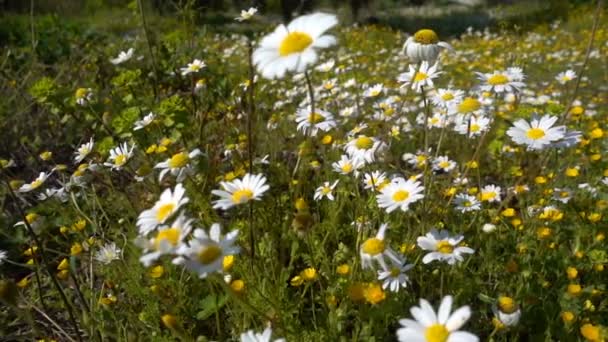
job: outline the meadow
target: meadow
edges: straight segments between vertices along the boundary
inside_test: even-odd
[[[223,29],[196,25],[186,10],[173,18],[159,18],[136,6],[91,25],[54,16],[5,20],[20,34],[0,35],[7,43],[0,58],[2,102],[0,108],[1,146],[0,341],[407,341],[450,342],[497,341],[604,341],[608,339],[608,283],[607,215],[608,21],[601,0],[597,6],[573,6],[566,18],[524,27],[507,23],[443,38],[441,27],[420,27],[410,32],[372,25],[347,25],[326,10],[301,16],[284,26],[254,11],[244,11]]]

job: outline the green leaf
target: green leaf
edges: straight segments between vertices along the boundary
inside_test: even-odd
[[[202,310],[197,313],[196,318],[200,320],[204,320],[206,319],[218,311],[227,303],[228,297],[225,293],[220,296],[215,295],[211,294],[201,300],[200,307]]]

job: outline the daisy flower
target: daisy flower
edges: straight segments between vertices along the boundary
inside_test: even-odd
[[[422,259],[423,263],[427,264],[435,260],[444,261],[450,265],[454,265],[456,262],[460,262],[464,260],[461,254],[470,254],[474,253],[474,250],[468,247],[462,247],[457,245],[465,238],[462,235],[450,236],[447,230],[438,231],[434,228],[424,236],[418,237],[417,242],[418,245],[421,249],[432,252],[426,254]]]
[[[512,298],[504,296],[500,296],[497,301],[496,305],[493,306],[492,310],[494,313],[496,318],[504,325],[508,327],[516,326],[519,322],[521,315],[521,311],[519,307]]]
[[[254,7],[251,7],[247,10],[241,10],[240,16],[235,18],[235,20],[241,22],[246,21],[250,19],[256,14],[258,10]]]
[[[417,66],[409,65],[409,71],[405,73],[400,74],[397,80],[403,83],[400,88],[403,88],[411,85],[411,89],[421,93],[423,87],[427,89],[433,88],[434,84],[432,79],[436,78],[441,72],[437,72],[438,64],[429,65],[428,61],[423,61],[417,70]]]
[[[315,63],[317,59],[317,49],[326,48],[335,44],[336,40],[332,35],[322,35],[338,23],[336,16],[322,13],[315,13],[298,17],[286,26],[281,24],[270,34],[264,37],[253,54],[253,62],[263,77],[269,79],[282,78],[287,71],[299,73],[304,72],[308,66]]]
[[[454,204],[456,209],[457,210],[463,213],[467,212],[476,211],[481,209],[481,204],[477,198],[473,196],[466,194],[461,193],[455,196]]]
[[[402,261],[398,254],[390,248],[385,241],[385,234],[388,224],[382,224],[374,237],[369,238],[362,243],[360,249],[360,255],[363,269],[372,268],[374,261],[378,262],[384,270],[388,269],[385,257],[387,258],[395,264],[402,265]]]
[[[491,202],[500,202],[501,200],[501,187],[500,187],[493,185],[486,185],[481,189],[480,194],[480,199],[483,203],[484,201]]]
[[[382,288],[384,289],[388,289],[392,292],[398,292],[400,288],[406,288],[409,281],[409,278],[406,273],[415,266],[412,264],[407,264],[404,259],[403,263],[397,264],[393,264],[389,269],[385,270],[378,271],[378,280],[383,281]]]
[[[483,133],[489,130],[490,126],[490,119],[484,116],[470,116],[466,119],[460,115],[458,120],[457,120],[453,130],[462,135],[466,135],[470,138],[477,136],[479,136]]]
[[[486,113],[482,103],[476,98],[470,97],[466,97],[461,100],[452,102],[448,108],[448,115],[459,115],[467,117],[472,116],[480,116]]]
[[[123,144],[116,147],[110,150],[110,155],[107,162],[104,163],[105,166],[111,167],[112,170],[117,169],[115,170],[120,170],[128,161],[133,155],[134,145],[129,147],[128,143],[124,142]]]
[[[440,156],[433,160],[433,170],[437,171],[446,172],[446,173],[451,171],[457,166],[456,162],[453,161],[448,158],[450,157],[444,156]]]
[[[238,179],[231,182],[220,182],[221,190],[212,190],[212,194],[221,197],[213,202],[213,208],[219,208],[223,210],[226,210],[234,206],[248,202],[252,200],[260,200],[260,197],[269,189],[269,185],[266,184],[266,178],[262,174],[252,175],[247,173],[242,180]]]
[[[138,120],[134,123],[134,127],[133,130],[135,131],[140,130],[144,128],[153,122],[156,117],[154,113],[150,112],[148,115],[144,116],[144,118],[140,120]]]
[[[302,132],[306,135],[309,131],[311,136],[316,136],[319,130],[326,132],[337,126],[336,123],[331,113],[322,110],[316,109],[314,113],[311,113],[310,109],[299,109],[296,113],[297,130]]]
[[[409,179],[407,181],[401,177],[397,177],[384,187],[382,188],[381,193],[377,196],[377,200],[379,207],[386,209],[387,213],[389,213],[399,208],[400,209],[405,212],[409,209],[409,205],[425,197],[422,193],[424,189],[420,182]]]
[[[453,50],[453,48],[447,43],[440,41],[437,34],[432,29],[421,29],[412,36],[407,39],[403,46],[402,50],[412,62],[417,63],[422,61],[426,61],[431,63],[435,62],[440,52],[444,49]]]
[[[464,96],[464,92],[461,90],[456,90],[448,88],[449,89],[442,88],[438,88],[434,93],[432,100],[433,105],[443,108],[448,108],[452,104],[458,102],[462,100]]]
[[[239,247],[234,245],[238,234],[237,230],[230,232],[223,239],[221,236],[221,229],[219,223],[214,223],[210,229],[209,234],[202,229],[196,229],[193,233],[193,238],[186,244],[181,245],[177,251],[178,256],[173,261],[174,264],[183,265],[188,269],[198,274],[200,278],[205,278],[208,274],[222,270],[223,262],[225,256],[232,255],[239,253]]]
[[[161,170],[159,177],[159,181],[162,181],[165,175],[170,172],[172,175],[177,177],[176,180],[178,182],[182,182],[187,176],[193,172],[190,162],[192,159],[200,155],[201,153],[199,149],[196,149],[188,153],[185,151],[174,154],[172,157],[163,162],[157,164],[153,167]]]
[[[468,320],[472,314],[469,306],[461,307],[452,313],[453,296],[445,296],[442,300],[437,313],[426,299],[420,299],[420,306],[415,306],[409,309],[414,320],[410,319],[402,319],[398,322],[403,326],[397,330],[397,337],[400,342],[424,341],[429,342],[478,342],[479,338],[471,333],[459,330]]]
[[[83,144],[73,153],[75,154],[74,159],[75,164],[77,164],[83,161],[91,152],[93,150],[94,144],[93,138],[90,138],[89,142]]]
[[[145,254],[140,257],[140,261],[144,266],[148,267],[163,255],[175,253],[186,237],[189,235],[192,230],[191,224],[192,220],[187,218],[180,214],[171,225],[160,227],[155,236],[149,239],[140,236],[136,241],[136,244],[143,249]]]
[[[179,70],[181,70],[181,76],[185,76],[191,73],[195,73],[206,67],[206,65],[204,61],[197,59],[190,63],[185,67],[183,67]]]
[[[564,84],[572,80],[577,77],[576,73],[572,70],[570,69],[563,72],[561,72],[557,75],[555,79],[561,84]]]
[[[374,137],[369,137],[365,135],[360,135],[352,139],[347,143],[345,148],[348,155],[352,158],[361,160],[367,163],[373,163],[375,159],[375,153],[384,150],[387,146],[385,143]]]
[[[246,332],[241,334],[240,339],[241,342],[272,342],[271,338],[272,334],[272,328],[268,327],[261,333],[257,333],[252,330]],[[284,342],[286,341],[283,337],[278,339],[274,340],[274,342]]]
[[[137,225],[139,229],[139,233],[142,235],[146,235],[155,229],[160,224],[164,223],[178,211],[184,205],[190,201],[185,195],[185,190],[180,182],[175,187],[174,191],[167,189],[161,194],[160,198],[151,209],[147,209],[140,214],[137,221]]]
[[[367,190],[372,190],[379,191],[385,186],[389,183],[384,172],[378,171],[374,171],[371,173],[365,173],[363,181],[364,187]]]
[[[94,257],[97,261],[103,264],[109,264],[113,261],[121,258],[120,254],[122,250],[116,246],[117,245],[113,242],[106,244],[99,249],[96,253]]]
[[[29,192],[38,189],[47,179],[50,175],[45,172],[40,172],[39,176],[30,183],[23,184],[18,190],[18,192],[23,193]]]
[[[86,105],[93,100],[94,96],[93,90],[90,88],[78,88],[75,93],[76,103],[81,106],[85,106]]]
[[[117,57],[115,58],[110,59],[110,62],[115,65],[117,65],[125,62],[132,58],[134,52],[134,48],[130,48],[125,52],[126,51],[121,51]]]
[[[342,155],[340,160],[332,164],[333,169],[334,171],[344,175],[348,175],[352,173],[358,178],[359,171],[364,165],[364,161],[360,159],[356,158],[352,158],[347,155]]]
[[[429,155],[428,154],[421,151],[419,151],[415,154],[409,153],[404,153],[402,156],[402,160],[411,165],[415,167],[420,169],[424,168],[427,163],[429,159]]]
[[[334,197],[332,192],[337,185],[339,181],[340,180],[336,180],[333,184],[330,185],[330,182],[324,182],[324,184],[316,189],[314,196],[314,200],[319,200],[325,197],[333,202],[334,198]]]
[[[553,126],[559,118],[555,116],[545,115],[539,119],[535,116],[529,124],[525,119],[520,119],[514,122],[513,126],[506,132],[517,145],[527,145],[527,150],[541,150],[557,141],[565,137],[566,130],[566,126]]]
[[[491,91],[496,93],[515,92],[519,91],[526,85],[520,81],[524,78],[523,74],[519,68],[509,68],[505,71],[495,71],[491,73],[481,73],[477,72],[478,79],[483,83],[479,86],[481,91]]]
[[[376,97],[382,94],[384,88],[382,84],[378,83],[366,89],[363,95],[366,97]]]

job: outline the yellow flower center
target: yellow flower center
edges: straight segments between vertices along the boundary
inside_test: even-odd
[[[385,249],[385,245],[384,241],[377,238],[370,238],[365,241],[362,246],[362,251],[365,253],[373,256],[376,255],[383,253]]]
[[[172,228],[171,228],[159,231],[154,241],[155,247],[158,250],[162,241],[166,241],[170,243],[172,246],[176,246],[179,240],[180,234],[181,232],[179,228],[174,227]]]
[[[77,99],[83,98],[87,95],[88,91],[86,88],[78,88],[75,95]]]
[[[238,190],[233,193],[232,198],[233,202],[236,204],[244,203],[250,200],[253,196],[253,192],[249,189],[240,189],[242,190]]]
[[[171,203],[167,203],[167,204],[162,205],[158,208],[156,216],[157,221],[160,222],[164,222],[170,215],[173,211],[175,207],[175,204]]]
[[[351,163],[348,163],[344,164],[341,168],[341,170],[345,173],[350,173],[353,169],[353,167]]]
[[[414,77],[414,82],[420,82],[426,80],[428,77],[429,76],[425,73],[421,72],[417,72]]]
[[[497,74],[488,78],[487,83],[493,86],[498,85],[502,85],[508,83],[509,79],[508,77],[502,74]]]
[[[543,138],[545,135],[545,133],[543,129],[537,128],[531,128],[531,129],[527,131],[526,135],[529,139],[536,140]]]
[[[326,195],[330,193],[331,192],[331,188],[329,187],[323,187],[321,191],[322,193],[322,194]]]
[[[370,138],[366,136],[362,136],[356,139],[355,145],[358,149],[362,149],[366,150],[371,148],[373,145],[373,140]]]
[[[493,199],[497,196],[496,192],[492,191],[488,191],[486,192],[482,192],[481,196],[481,200],[484,201],[488,201]]]
[[[458,106],[458,111],[463,114],[464,114],[476,111],[480,109],[481,105],[481,103],[476,99],[470,97],[466,97]]]
[[[279,47],[279,56],[286,56],[294,53],[298,53],[304,51],[307,47],[311,45],[313,41],[312,37],[308,34],[303,32],[296,31],[290,33],[284,38]]]
[[[498,305],[501,311],[505,313],[510,314],[516,311],[517,308],[513,299],[509,297],[503,296],[502,296],[498,298]]]
[[[450,254],[453,252],[454,248],[447,240],[443,240],[438,242],[437,241],[436,247],[437,251],[444,254]]]
[[[30,224],[32,224],[36,219],[37,221],[38,215],[36,213],[30,213],[26,215],[26,222]]]
[[[438,36],[433,30],[429,29],[421,29],[414,34],[414,39],[417,43],[426,45],[431,44],[435,44],[439,42],[439,40]]]
[[[470,128],[470,132],[478,132],[480,130],[480,126],[477,124],[471,124]]]
[[[117,166],[121,166],[125,164],[127,160],[127,159],[126,155],[122,154],[120,154],[116,156],[114,160],[114,165]]]
[[[168,163],[169,167],[172,168],[183,168],[187,164],[189,160],[189,156],[187,152],[183,152],[175,154],[171,157]]]
[[[454,95],[451,93],[445,93],[440,97],[445,101],[449,101],[454,99]]]
[[[38,179],[37,179],[33,181],[30,185],[32,189],[35,189],[42,185],[43,181],[44,180]]]
[[[325,121],[325,117],[324,116],[317,113],[311,113],[308,118],[308,121],[313,124],[319,123]]]
[[[390,273],[391,277],[395,277],[394,278],[399,276],[401,272],[399,268],[395,267],[393,267],[390,271]]]
[[[438,164],[439,167],[444,169],[449,167],[450,165],[450,163],[446,161],[443,161]]]
[[[409,198],[409,192],[404,190],[398,190],[393,194],[392,199],[396,202],[400,202],[404,201]]]
[[[222,254],[222,250],[220,246],[218,245],[210,245],[205,248],[198,253],[198,261],[202,264],[207,265],[212,263],[218,259]]]
[[[447,341],[450,334],[446,327],[444,325],[440,324],[435,324],[426,328],[425,333],[425,337],[427,342],[445,342]]]

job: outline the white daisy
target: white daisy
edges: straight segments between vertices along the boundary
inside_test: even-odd
[[[400,288],[406,288],[409,281],[409,278],[406,273],[415,266],[412,264],[407,264],[404,258],[403,263],[397,264],[392,264],[390,268],[385,270],[378,271],[378,280],[383,281],[382,289],[388,289],[392,292],[398,292]]]
[[[427,29],[421,29],[412,36],[408,38],[404,44],[402,49],[411,61],[415,63],[426,61],[432,63],[436,61],[440,51],[444,49],[453,50],[453,48],[447,43],[439,41],[438,35],[433,30]]]
[[[73,153],[75,154],[74,159],[75,164],[77,164],[81,162],[92,152],[94,145],[94,143],[93,138],[90,138],[89,142],[83,144]]]
[[[134,48],[130,48],[125,52],[126,51],[121,51],[117,57],[115,58],[110,59],[110,62],[115,65],[117,65],[125,62],[132,58],[134,52]]]
[[[570,69],[563,72],[561,72],[557,75],[555,79],[561,84],[564,84],[572,80],[577,77],[576,73],[572,70]]]
[[[365,173],[363,181],[364,187],[367,190],[371,190],[380,191],[387,183],[386,173],[379,171],[374,171],[371,173]]]
[[[461,90],[455,90],[450,88],[446,89],[442,88],[438,88],[434,93],[432,100],[433,105],[443,108],[448,108],[451,104],[456,103],[462,100],[464,96],[464,92]]]
[[[501,200],[501,187],[499,187],[495,185],[486,185],[481,189],[480,194],[480,199],[483,203],[484,201],[488,202],[500,202]]]
[[[364,161],[360,159],[356,158],[352,158],[347,155],[342,155],[340,160],[338,162],[334,162],[332,165],[334,171],[344,175],[354,174],[355,177],[358,177],[359,171],[364,165]]]
[[[366,89],[363,95],[366,97],[376,97],[382,94],[383,92],[383,85],[380,83],[378,83]]]
[[[8,257],[8,252],[4,251],[5,250],[0,250],[0,265],[2,265],[5,259],[6,260]]]
[[[40,172],[39,176],[30,183],[23,184],[18,190],[18,192],[23,193],[29,192],[38,189],[47,179],[50,175],[45,172]]]
[[[235,18],[235,20],[241,22],[246,21],[250,19],[256,14],[258,10],[254,7],[251,7],[247,10],[241,10],[240,16]]]
[[[472,97],[466,97],[459,101],[454,101],[449,105],[448,110],[448,115],[459,115],[463,116],[467,118],[471,116],[477,117],[485,114],[485,110],[484,106],[480,100],[476,98]],[[464,117],[459,119],[464,120]]]
[[[187,151],[180,152],[175,154],[170,158],[163,162],[157,164],[153,167],[161,170],[159,177],[159,181],[162,181],[165,175],[169,172],[174,176],[176,176],[176,182],[182,182],[190,173],[191,175],[193,171],[191,163],[192,159],[195,158],[201,154],[200,149],[196,149],[188,153]]]
[[[414,320],[410,319],[402,319],[398,322],[403,326],[397,330],[397,338],[401,342],[478,342],[479,338],[471,333],[459,330],[471,316],[471,311],[468,305],[458,309],[451,313],[453,300],[452,296],[445,296],[442,300],[437,313],[426,299],[420,299],[420,307],[415,306],[409,309]]]
[[[456,209],[463,213],[467,212],[476,211],[481,209],[481,204],[478,199],[474,196],[462,193],[455,195],[454,204]]]
[[[288,72],[303,73],[309,65],[316,63],[317,58],[317,49],[326,48],[335,44],[336,40],[333,36],[322,34],[338,23],[336,16],[322,13],[316,13],[299,17],[286,26],[281,24],[270,34],[264,37],[253,54],[253,62],[263,77],[269,79],[282,78]]]
[[[304,109],[302,108],[296,112],[297,131],[302,131],[304,135],[316,136],[319,130],[326,132],[337,126],[336,123],[331,113],[321,110],[317,109],[312,114],[309,108]]]
[[[198,274],[200,278],[205,278],[210,273],[221,271],[224,257],[229,255],[233,255],[239,253],[239,247],[234,245],[238,234],[237,230],[230,232],[223,239],[221,236],[221,229],[220,224],[216,223],[212,225],[208,234],[202,229],[198,229],[194,230],[192,239],[186,244],[181,245],[177,251],[178,256],[173,261],[174,264],[183,265],[188,269]]]
[[[146,235],[155,229],[159,225],[164,223],[178,211],[184,205],[190,201],[185,195],[185,190],[181,183],[178,183],[175,187],[174,191],[167,189],[161,194],[160,198],[151,209],[144,210],[138,217],[137,224],[140,235]]]
[[[446,172],[446,173],[451,171],[457,166],[456,162],[449,159],[449,157],[445,156],[439,156],[433,160],[433,170],[437,171]]]
[[[415,65],[409,65],[409,71],[405,73],[400,74],[397,80],[402,83],[401,88],[403,88],[411,85],[411,89],[412,89],[420,93],[423,88],[428,89],[432,89],[434,86],[433,79],[443,72],[437,72],[438,64],[429,65],[428,61],[423,61],[418,69]]]
[[[150,112],[148,115],[144,116],[144,118],[140,120],[138,120],[134,123],[134,127],[133,130],[135,131],[140,130],[144,128],[153,122],[156,117],[154,113]]]
[[[331,201],[335,200],[334,199],[333,191],[337,185],[339,181],[340,180],[336,180],[333,184],[330,185],[330,182],[324,182],[324,184],[316,189],[314,196],[314,200],[319,200],[324,198],[325,197]]]
[[[409,179],[407,181],[401,177],[397,177],[384,187],[382,188],[381,193],[377,196],[377,200],[379,207],[386,209],[387,213],[389,213],[399,208],[400,209],[405,212],[409,209],[409,205],[425,197],[422,193],[424,188],[420,182]]]
[[[186,67],[183,67],[179,70],[181,70],[181,75],[183,76],[187,75],[191,73],[195,73],[206,67],[206,65],[204,61],[197,59],[196,58],[193,62],[189,63]]]
[[[376,152],[381,152],[387,148],[386,144],[380,140],[374,137],[369,137],[365,135],[360,135],[352,139],[346,144],[345,149],[349,156],[354,159],[358,159],[364,162],[369,163],[373,163],[375,160],[375,156]]]
[[[516,92],[520,91],[525,85],[522,81],[524,77],[519,68],[508,68],[506,71],[502,70],[489,73],[481,73],[477,72],[478,79],[483,83],[479,86],[481,91],[496,92],[494,93]]]
[[[261,196],[269,189],[269,185],[266,184],[266,178],[261,174],[255,175],[247,174],[241,179],[237,179],[232,182],[220,182],[221,190],[213,190],[212,194],[221,197],[213,202],[213,208],[219,208],[223,210],[226,210],[234,206],[248,202],[252,200],[260,200]]]
[[[555,116],[545,115],[541,118],[534,117],[530,123],[523,119],[516,120],[513,125],[506,133],[506,134],[510,136],[515,143],[519,145],[527,145],[527,150],[541,150],[557,141],[565,137],[566,130],[566,126],[553,126],[559,118]]]
[[[144,250],[144,254],[140,257],[140,261],[144,266],[148,267],[163,255],[175,253],[184,240],[190,233],[192,231],[191,220],[180,214],[171,225],[160,227],[155,236],[149,239],[143,236],[138,237],[136,244]]]
[[[462,254],[470,254],[474,253],[474,250],[468,247],[457,246],[465,239],[463,235],[450,236],[447,230],[438,231],[434,228],[424,236],[418,237],[417,242],[418,245],[421,249],[432,252],[426,254],[422,259],[423,263],[427,264],[435,260],[444,261],[450,265],[454,265],[456,262],[460,262],[464,260]]]
[[[96,253],[94,257],[97,261],[103,264],[110,264],[113,260],[118,260],[122,257],[120,255],[122,250],[116,246],[116,245],[113,241],[112,243],[108,243],[101,247]]]
[[[272,330],[269,326],[261,333],[257,333],[252,330],[248,330],[248,331],[240,335],[240,342],[271,342]],[[274,340],[274,342],[284,342],[286,341],[283,337],[278,339]]]
[[[130,147],[126,141],[122,144],[110,150],[110,155],[107,162],[104,163],[105,166],[111,167],[112,170],[117,169],[115,170],[120,170],[128,161],[133,155],[134,145]]]
[[[90,88],[78,88],[75,93],[76,103],[81,106],[84,106],[91,102],[94,98],[94,94],[92,89]]]
[[[401,264],[402,261],[398,254],[393,250],[388,245],[385,241],[385,234],[388,224],[382,224],[374,237],[369,238],[362,243],[360,247],[360,255],[363,269],[372,268],[374,261],[378,262],[384,270],[388,269],[385,257],[395,264]]]
[[[479,136],[483,133],[489,130],[490,126],[490,119],[484,116],[474,116],[472,115],[467,117],[459,116],[453,129],[458,133],[462,135],[466,135],[470,138],[477,136]]]

